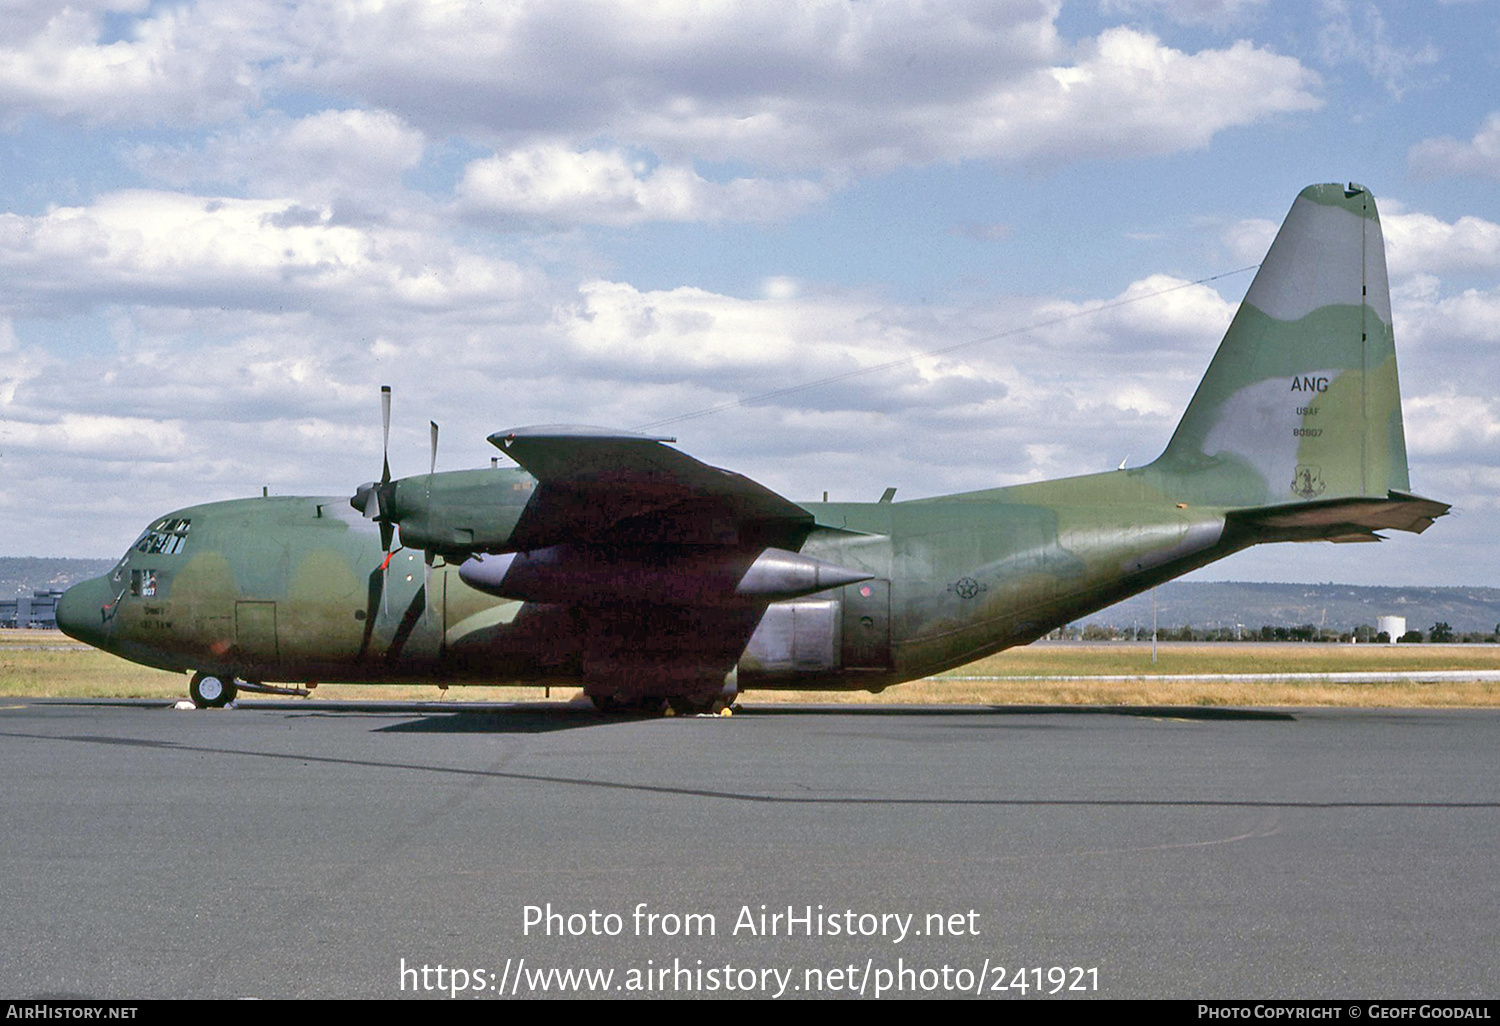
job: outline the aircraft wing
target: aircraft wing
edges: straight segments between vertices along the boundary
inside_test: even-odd
[[[566,543],[601,545],[674,544],[798,550],[813,526],[813,517],[800,507],[742,475],[707,465],[663,443],[668,440],[596,428],[569,426],[541,426],[496,432],[488,440],[537,479],[538,485],[511,534],[507,549],[525,551]]]

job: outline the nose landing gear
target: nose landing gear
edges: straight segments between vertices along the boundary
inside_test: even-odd
[[[195,708],[222,708],[232,703],[240,692],[301,697],[308,697],[311,693],[310,688],[316,687],[316,683],[309,683],[308,688],[267,685],[257,681],[238,678],[228,673],[209,672],[199,671],[193,675],[188,689]]]
[[[199,671],[193,675],[189,688],[190,697],[197,708],[223,708],[236,697],[237,691],[233,678]]]

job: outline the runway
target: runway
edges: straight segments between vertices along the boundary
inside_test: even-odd
[[[464,706],[258,702],[228,711],[174,712],[155,702],[85,703],[14,700],[0,708],[0,946],[0,997],[382,997],[450,995],[491,998],[542,993],[827,995],[960,996],[1035,998],[1062,974],[1061,997],[1348,998],[1494,997],[1493,953],[1500,945],[1500,711],[1119,711],[985,708],[753,707],[731,718],[616,720],[551,706]]]

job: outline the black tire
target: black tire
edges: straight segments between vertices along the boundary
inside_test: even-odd
[[[670,696],[667,700],[671,709],[678,715],[715,715],[732,706],[738,694],[736,688],[724,685],[707,685],[690,690],[684,690]]]
[[[196,708],[221,708],[233,701],[237,693],[232,677],[215,673],[206,673],[201,671],[194,674],[189,687],[190,696]]]
[[[674,713],[680,716],[699,715],[718,712],[717,698],[710,698],[706,699],[699,696],[679,695],[674,695],[667,698],[668,705]]]
[[[663,714],[667,706],[665,700],[659,696],[635,696],[628,698],[622,698],[617,694],[587,694],[590,700],[599,712],[612,715],[655,716]]]

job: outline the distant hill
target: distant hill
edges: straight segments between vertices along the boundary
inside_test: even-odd
[[[1163,585],[1157,590],[1157,621],[1160,628],[1188,626],[1209,629],[1242,625],[1247,629],[1310,624],[1343,631],[1374,624],[1381,615],[1405,616],[1408,628],[1425,632],[1436,622],[1445,621],[1457,632],[1492,632],[1500,622],[1500,589],[1479,587],[1378,587],[1324,583],[1176,582]],[[1152,596],[1149,591],[1077,621],[1121,628],[1150,625]]]
[[[115,561],[106,559],[81,559],[37,557],[0,557],[0,598],[8,599],[23,591],[29,593],[36,590],[57,589],[62,590],[81,580],[102,575],[112,568]]]

